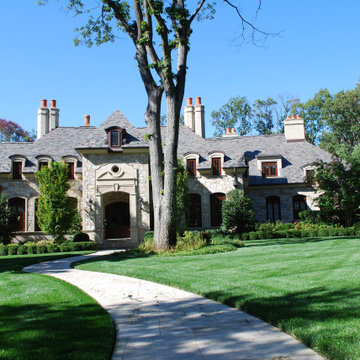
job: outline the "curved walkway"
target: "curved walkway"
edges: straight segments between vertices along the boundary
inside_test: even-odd
[[[27,266],[23,271],[38,273],[55,277],[73,284],[91,296],[104,308],[109,312],[116,326],[117,336],[113,359],[128,359],[180,360],[191,359],[230,360],[241,359],[248,360],[257,359],[288,360],[292,359],[303,360],[319,360],[323,358],[290,336],[264,322],[245,313],[191,293],[170,287],[129,277],[72,269],[70,263],[110,253],[114,251],[101,251],[93,254],[62,259]]]

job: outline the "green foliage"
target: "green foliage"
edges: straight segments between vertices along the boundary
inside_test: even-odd
[[[221,136],[226,133],[226,128],[236,128],[239,135],[243,136],[249,133],[251,129],[251,107],[248,102],[246,97],[235,96],[229,99],[229,101],[225,104],[217,111],[213,111],[211,114],[212,119],[211,123],[215,128],[214,136]]]
[[[299,211],[299,216],[300,220],[307,223],[311,223],[316,224],[321,222],[320,216],[320,212],[319,211],[309,210],[304,210],[300,212]]]
[[[1,242],[0,244],[0,256],[4,256],[8,254],[8,249],[7,245],[2,244]]]
[[[327,126],[329,130],[321,143],[321,147],[335,155],[345,160],[349,161],[355,149],[360,143],[360,83],[358,83],[354,90],[341,91],[336,94],[328,101],[326,103],[323,111]]]
[[[8,251],[8,255],[16,255],[18,251],[19,245],[17,244],[9,244],[7,245]]]
[[[237,189],[228,192],[225,200],[222,204],[222,229],[226,231],[238,233],[248,232],[254,228],[255,220],[254,221],[255,216],[254,212],[252,208],[252,203],[250,199],[244,195],[244,192]]]
[[[51,234],[54,238],[56,242],[60,242],[64,241],[64,235],[72,231],[78,231],[79,227],[79,215],[72,200],[66,195],[70,187],[68,180],[68,165],[62,162],[52,162],[49,167],[42,167],[40,171],[35,174],[39,182],[39,187],[41,195],[38,198],[38,204],[37,217],[40,228],[47,234]]]
[[[185,226],[184,219],[185,212],[187,211],[189,205],[188,202],[188,192],[189,190],[188,185],[189,175],[186,168],[183,163],[182,159],[178,159],[177,166],[177,182],[176,187],[177,185],[176,194],[176,208],[177,230],[180,232],[182,232]]]
[[[258,99],[254,101],[253,108],[253,116],[255,124],[255,128],[257,132],[261,135],[273,134],[274,122],[274,118],[277,102],[273,99],[268,97],[266,100],[262,100]]]
[[[317,145],[321,142],[325,134],[326,129],[327,125],[325,117],[325,106],[330,100],[331,102],[332,97],[327,89],[322,89],[317,93],[315,94],[314,98],[310,99],[304,103],[295,103],[293,106],[293,111],[299,113],[304,119],[305,130],[306,136],[306,140],[311,143]]]
[[[14,229],[14,224],[16,219],[16,215],[13,210],[9,207],[8,207],[6,198],[4,193],[1,193],[0,196],[0,243],[7,244],[10,242],[11,236]]]
[[[190,251],[198,249],[203,247],[207,245],[207,240],[202,237],[200,232],[196,231],[185,231],[183,236],[178,238],[177,240],[176,251]]]
[[[27,254],[27,250],[25,246],[23,245],[19,245],[19,247],[17,249],[17,255],[20,255]]]
[[[24,244],[24,246],[26,249],[26,253],[29,254],[35,254],[36,252],[36,243],[34,242],[29,241]]]
[[[333,160],[331,163],[317,162],[316,181],[319,187],[323,192],[317,200],[320,211],[320,215],[323,221],[340,223],[344,225],[349,226],[353,223],[358,221],[359,210],[360,206],[360,158],[352,157],[351,162],[346,164],[338,159]]]

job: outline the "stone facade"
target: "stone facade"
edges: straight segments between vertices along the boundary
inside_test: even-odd
[[[85,116],[85,126],[66,128],[59,127],[59,111],[56,107],[56,102],[52,101],[50,110],[46,108],[46,102],[42,101],[38,114],[38,138],[34,143],[0,144],[0,188],[9,200],[16,199],[24,209],[22,216],[24,220],[23,231],[17,232],[17,239],[21,241],[46,238],[35,226],[35,201],[39,194],[35,174],[43,161],[64,161],[72,164],[73,174],[70,184],[69,196],[77,199],[77,205],[82,217],[83,231],[100,244],[105,244],[112,238],[126,238],[133,246],[141,241],[145,232],[151,228],[151,198],[148,144],[145,140],[147,128],[135,128],[118,110],[97,128],[90,125],[90,115]],[[257,221],[278,220],[289,222],[296,220],[296,208],[316,209],[316,192],[305,181],[306,171],[312,170],[312,163],[317,160],[330,161],[330,155],[305,141],[303,120],[297,116],[285,120],[285,135],[247,136],[237,136],[235,129],[227,129],[225,137],[205,139],[205,109],[198,97],[194,107],[189,99],[185,108],[185,126],[180,126],[178,156],[183,159],[187,167],[191,163],[193,173],[189,181],[189,193],[194,194],[198,201],[197,211],[201,211],[201,228],[214,228],[214,213],[221,214],[221,201],[227,192],[235,188],[243,190],[252,199]],[[14,164],[17,160],[21,162],[21,179],[14,179]],[[164,131],[163,142],[167,139]]]

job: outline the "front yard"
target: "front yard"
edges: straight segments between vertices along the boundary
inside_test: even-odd
[[[137,257],[133,255],[121,254],[94,259],[75,267],[82,269],[112,273],[136,277],[178,287],[204,296],[240,309],[260,318],[295,336],[311,348],[330,359],[360,359],[360,242],[360,238],[332,238],[280,239],[246,241],[246,247],[230,252],[199,256],[151,256]]]
[[[69,284],[51,277],[21,272],[22,268],[31,264],[71,255],[71,253],[64,254],[7,256],[0,258],[0,359],[15,360],[80,359],[109,359],[112,351],[114,336],[113,324],[109,315],[91,298],[75,287]],[[79,255],[78,251],[72,255]]]

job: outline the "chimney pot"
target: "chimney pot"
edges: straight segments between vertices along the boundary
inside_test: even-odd
[[[90,115],[84,115],[84,125],[86,126],[90,126]]]
[[[50,100],[50,107],[52,108],[56,108],[56,100]]]
[[[226,134],[230,134],[231,132],[230,133],[230,128],[226,128]]]
[[[292,119],[296,119],[296,116],[294,115],[292,115]]]
[[[192,99],[193,98],[189,97],[187,99],[187,106],[192,106]]]
[[[291,116],[289,115],[288,114],[287,119],[291,119]]]
[[[41,99],[41,107],[43,108],[47,108],[47,100],[45,99]]]
[[[197,106],[201,105],[201,97],[196,97],[195,100],[195,105]]]
[[[297,115],[297,119],[301,119],[301,116],[299,115]]]
[[[236,134],[235,128],[231,128],[231,132],[232,134]]]

